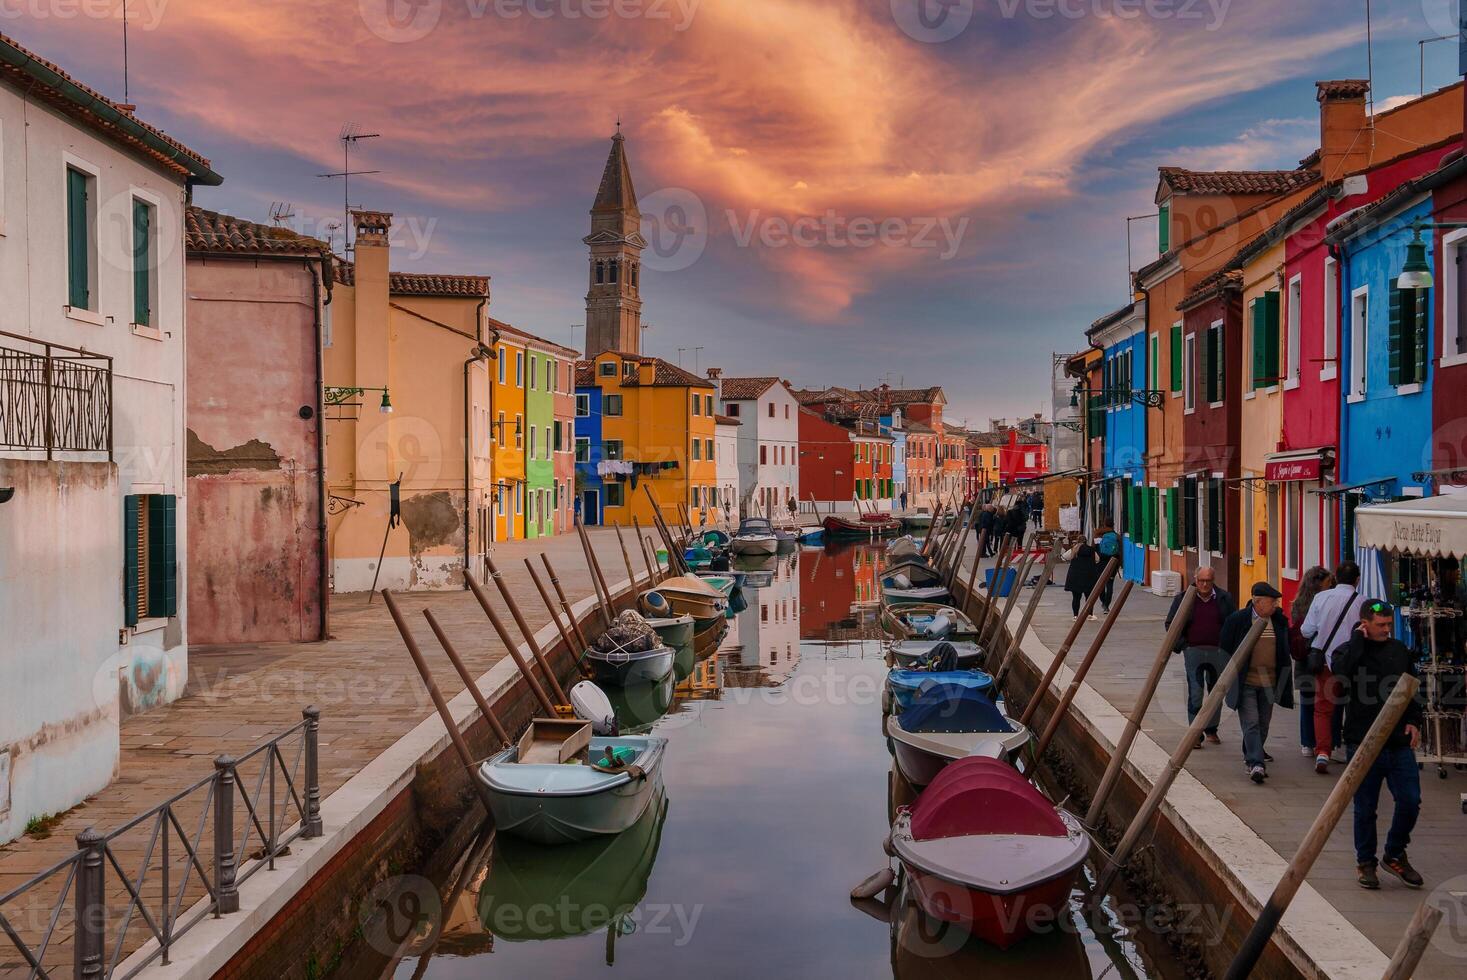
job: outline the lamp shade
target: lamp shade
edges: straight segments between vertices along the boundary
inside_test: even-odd
[[[394,410],[390,400],[388,391],[384,389],[379,411],[383,414],[391,414]]]
[[[1426,245],[1420,240],[1419,234],[1408,244],[1405,263],[1397,282],[1398,288],[1416,290],[1431,289],[1434,285],[1434,280],[1426,256]]]

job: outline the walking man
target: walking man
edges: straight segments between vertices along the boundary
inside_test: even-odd
[[[1419,742],[1424,713],[1420,693],[1410,702],[1354,796],[1354,837],[1359,885],[1367,889],[1378,889],[1377,862],[1377,810],[1382,781],[1388,786],[1394,801],[1394,811],[1383,851],[1382,867],[1411,888],[1421,888],[1424,880],[1407,859],[1406,850],[1421,808],[1420,778],[1414,751]],[[1414,659],[1409,649],[1393,636],[1394,610],[1389,603],[1377,600],[1365,603],[1355,632],[1344,645],[1336,648],[1331,658],[1334,677],[1344,682],[1344,712],[1343,735],[1348,756],[1353,757],[1401,676],[1414,672]]]
[[[1227,664],[1228,656],[1220,647],[1221,632],[1225,620],[1238,610],[1236,602],[1228,592],[1215,586],[1215,569],[1202,566],[1195,574],[1196,597],[1173,652],[1183,654],[1187,688],[1187,716],[1189,725],[1194,721],[1208,692],[1212,690]],[[1199,736],[1197,746],[1202,747],[1203,743],[1220,744],[1218,733],[1221,711],[1220,705],[1209,719],[1203,734]],[[1180,594],[1173,602],[1165,621],[1166,628],[1171,629],[1183,599]]]
[[[1313,670],[1315,679],[1313,716],[1316,771],[1323,774],[1328,772],[1328,764],[1339,734],[1337,704],[1340,699],[1339,683],[1333,677],[1326,654],[1346,641],[1350,632],[1361,619],[1360,611],[1366,601],[1359,593],[1360,568],[1356,562],[1346,559],[1335,569],[1336,586],[1316,595],[1300,627],[1300,633],[1310,644],[1310,652],[1304,668]]]
[[[984,505],[978,517],[977,526],[977,533],[982,537],[984,530],[988,534],[984,540],[982,557],[991,557],[996,553],[997,539],[999,534],[996,511],[994,505],[990,503]]]
[[[1293,684],[1287,618],[1280,608],[1281,593],[1266,581],[1253,585],[1250,605],[1225,619],[1219,645],[1231,659],[1256,620],[1265,620],[1264,628],[1228,693],[1227,704],[1237,711],[1242,732],[1245,769],[1253,782],[1260,784],[1268,777],[1266,763],[1271,760],[1265,748],[1274,705],[1293,708]]]

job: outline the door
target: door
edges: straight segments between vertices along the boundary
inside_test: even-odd
[[[600,494],[598,490],[581,490],[581,517],[582,523],[588,526],[595,526],[600,524]]]

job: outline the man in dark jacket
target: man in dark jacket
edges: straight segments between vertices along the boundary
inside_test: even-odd
[[[1420,778],[1414,751],[1418,743],[1425,714],[1419,693],[1409,704],[1354,796],[1354,836],[1359,884],[1371,890],[1379,888],[1376,857],[1377,839],[1377,809],[1382,781],[1389,787],[1395,805],[1381,864],[1410,888],[1422,888],[1423,878],[1408,862],[1406,850],[1421,807]],[[1405,645],[1393,637],[1394,609],[1389,603],[1377,600],[1365,603],[1356,632],[1345,644],[1336,648],[1331,659],[1333,676],[1345,685],[1343,735],[1348,756],[1352,758],[1402,675],[1415,673],[1414,657]]]
[[[1228,660],[1220,645],[1221,632],[1225,620],[1237,611],[1236,602],[1228,592],[1215,586],[1215,569],[1205,566],[1198,569],[1194,577],[1197,595],[1173,652],[1183,654],[1187,686],[1187,715],[1189,725],[1194,721],[1208,692],[1214,687]],[[1221,712],[1220,705],[1198,739],[1197,747],[1201,747],[1204,740],[1213,744],[1221,744],[1218,734]],[[1183,596],[1179,594],[1173,601],[1165,621],[1165,628],[1170,629],[1179,611]]]
[[[1028,521],[1027,512],[1021,498],[1016,498],[1006,512],[1004,532],[1011,536],[1016,542],[1023,541]]]
[[[983,553],[981,557],[989,557],[995,555],[999,533],[996,511],[992,504],[983,504],[977,519],[977,532],[981,538],[984,531],[988,532],[987,537],[983,539]]]
[[[1226,618],[1220,637],[1220,646],[1231,659],[1257,619],[1265,620],[1265,625],[1246,662],[1242,665],[1227,695],[1227,705],[1237,711],[1243,734],[1243,747],[1246,771],[1256,784],[1267,778],[1266,764],[1269,759],[1265,747],[1274,706],[1294,707],[1288,620],[1280,607],[1281,593],[1267,582],[1259,582],[1253,586],[1250,605]]]

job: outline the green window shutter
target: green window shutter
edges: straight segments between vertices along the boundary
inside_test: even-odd
[[[1214,388],[1215,375],[1214,362],[1214,331],[1210,326],[1204,335],[1201,355],[1202,359],[1203,393],[1203,400],[1209,403],[1216,400]]]
[[[67,169],[67,209],[68,305],[83,309],[90,309],[89,271],[90,251],[88,212],[88,176],[79,171]]]
[[[141,498],[137,495],[125,495],[124,500],[124,623],[128,626],[136,626],[138,621],[139,544],[139,519]]]
[[[1158,246],[1159,254],[1166,254],[1170,249],[1170,204],[1159,207],[1159,223]]]
[[[1429,346],[1428,321],[1428,313],[1430,306],[1428,299],[1430,294],[1428,290],[1417,290],[1415,296],[1414,340],[1413,344],[1414,362],[1410,367],[1414,370],[1413,383],[1424,383],[1427,375],[1427,353]]]
[[[134,306],[133,323],[150,326],[151,273],[149,268],[151,211],[150,206],[144,201],[133,199],[133,276]]]
[[[148,496],[148,616],[153,617],[171,617],[177,615],[176,497],[172,494],[154,494]]]
[[[1390,290],[1388,340],[1388,383],[1394,386],[1403,384],[1403,349],[1404,335],[1402,317],[1405,299],[1399,287],[1392,286]]]
[[[1196,548],[1198,540],[1197,514],[1198,498],[1198,482],[1196,477],[1188,477],[1184,480],[1181,506],[1182,510],[1183,546]]]
[[[1265,361],[1264,357],[1266,328],[1264,304],[1258,298],[1249,303],[1249,315],[1251,344],[1252,388],[1257,389],[1263,386],[1263,378],[1265,370]]]
[[[1181,325],[1175,325],[1171,328],[1170,367],[1171,371],[1170,388],[1171,392],[1181,392],[1183,385],[1183,333]]]
[[[1170,487],[1165,492],[1165,509],[1167,528],[1166,541],[1168,549],[1175,550],[1179,548],[1179,517],[1178,502],[1179,496],[1177,487]]]
[[[1148,364],[1149,388],[1154,390],[1160,388],[1159,345],[1159,335],[1154,334],[1150,336],[1148,355]]]
[[[1264,352],[1265,386],[1272,386],[1280,384],[1280,292],[1275,290],[1267,292],[1264,297],[1265,319],[1265,345]]]
[[[1160,541],[1159,531],[1160,515],[1160,494],[1158,488],[1152,487],[1148,489],[1148,532],[1147,536],[1148,544],[1154,547],[1159,545]]]
[[[1212,396],[1209,401],[1219,402],[1223,401],[1225,388],[1225,365],[1224,361],[1225,351],[1222,328],[1218,327],[1210,330],[1210,341],[1212,345],[1212,357],[1211,361],[1212,377]]]

